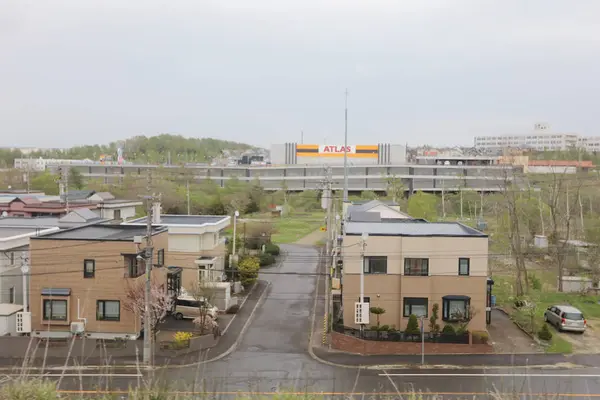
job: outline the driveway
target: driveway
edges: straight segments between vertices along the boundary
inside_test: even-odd
[[[491,324],[488,328],[490,339],[496,353],[535,353],[544,351],[532,338],[519,329],[509,317],[503,312],[493,308]]]
[[[568,332],[559,332],[555,329],[551,330],[553,334],[558,335],[572,344],[573,353],[594,354],[600,353],[600,319],[588,319],[588,326],[586,330],[583,334]]]

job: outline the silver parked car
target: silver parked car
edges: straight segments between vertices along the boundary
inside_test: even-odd
[[[554,306],[548,307],[544,314],[544,320],[553,325],[560,331],[569,331],[583,333],[587,326],[587,322],[580,310],[574,307],[567,305],[556,305]]]

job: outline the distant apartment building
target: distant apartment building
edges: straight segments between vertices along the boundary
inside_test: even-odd
[[[88,164],[92,164],[95,162],[87,158],[83,160],[67,159],[46,159],[39,157],[41,158],[16,158],[14,161],[14,168],[35,171],[44,171],[48,166],[53,165]]]
[[[552,132],[546,124],[536,124],[533,131],[529,134],[523,135],[499,135],[477,136],[474,139],[474,145],[476,149],[492,151],[497,151],[510,148],[529,149],[540,151],[563,151],[574,148],[578,148],[590,152],[600,151],[600,137],[589,137],[583,136],[573,133],[562,133]]]
[[[507,148],[514,148],[531,149],[539,151],[563,151],[572,148],[576,148],[579,144],[579,136],[576,134],[566,134],[537,132],[529,135],[506,135],[484,136],[478,136],[474,138],[474,146],[479,149],[494,150],[499,150]]]

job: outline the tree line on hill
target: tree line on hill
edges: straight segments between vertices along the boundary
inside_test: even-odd
[[[110,155],[116,160],[118,148],[122,148],[126,160],[135,162],[152,163],[167,163],[170,159],[173,164],[192,162],[208,162],[222,155],[225,150],[242,151],[256,148],[247,144],[210,138],[187,138],[180,135],[162,134],[155,137],[137,136],[118,142],[112,142],[107,145],[91,145],[77,146],[66,149],[53,149],[41,150],[25,154],[20,149],[0,149],[0,168],[13,168],[15,158],[28,158],[83,159],[99,160],[101,155]]]

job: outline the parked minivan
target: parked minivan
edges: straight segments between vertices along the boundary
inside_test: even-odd
[[[214,306],[202,299],[198,300],[190,296],[181,296],[176,299],[174,312],[173,313],[174,317],[179,320],[185,318],[195,319],[201,315],[201,307],[212,319],[216,320],[218,317],[218,308]]]
[[[574,307],[566,305],[556,305],[554,306],[548,307],[544,314],[544,320],[553,325],[560,331],[569,331],[583,333],[587,326],[587,322],[580,310]]]

